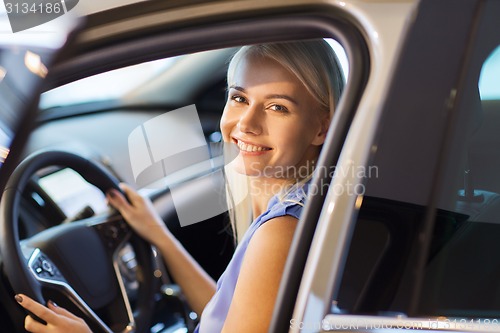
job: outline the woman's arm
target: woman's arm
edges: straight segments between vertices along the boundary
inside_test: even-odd
[[[227,333],[233,332],[244,333],[248,332],[255,333],[267,333],[271,320],[279,286],[283,272],[285,263],[298,220],[291,216],[284,216],[270,219],[256,231],[249,244],[245,254],[235,291],[222,332]]]
[[[163,221],[158,215],[150,201],[144,198],[127,185],[121,184],[120,186],[127,196],[129,200],[128,202],[122,194],[115,190],[110,190],[107,195],[108,202],[118,210],[129,224],[138,234],[157,248],[161,254],[175,282],[181,287],[186,298],[193,310],[200,315],[205,306],[214,294],[216,286],[214,281],[191,256],[171,233],[168,229]]]

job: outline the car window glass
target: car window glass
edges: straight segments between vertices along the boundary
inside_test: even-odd
[[[485,62],[483,68],[481,72],[481,76],[479,82],[479,87],[482,100],[496,100],[500,99],[500,86],[498,80],[500,77],[500,46],[493,51]]]
[[[500,276],[498,272],[498,261],[500,229],[500,158],[498,129],[500,125],[500,104],[498,67],[500,54],[497,46],[480,65],[480,76],[473,76],[475,65],[472,66],[456,109],[457,115],[457,132],[447,152],[442,186],[437,202],[439,208],[436,214],[426,267],[422,273],[423,281],[417,309],[418,313],[429,316],[444,316],[458,319],[458,323],[462,323],[465,318],[490,318],[496,321],[500,316],[500,300],[496,281]]]
[[[209,143],[219,143],[222,138],[219,128],[219,119],[225,104],[226,94],[225,72],[230,58],[237,48],[207,51],[151,61],[106,72],[79,80],[48,91],[41,95],[40,108],[43,113],[49,110],[56,119],[59,114],[63,115],[69,108],[79,105],[85,106],[83,112],[109,111],[110,108],[117,110],[121,107],[142,109],[145,105],[150,110],[142,113],[152,126],[154,122],[161,122],[162,130],[155,132],[165,134],[178,131],[188,120],[179,118],[175,120],[175,112],[168,112],[191,105],[195,105],[194,115],[189,119],[199,121],[204,139]],[[158,181],[164,186],[164,167],[152,163],[142,166],[134,165],[143,162],[131,163],[133,177],[139,187],[157,188]],[[192,161],[169,173],[167,184],[175,184],[207,172],[205,163],[196,163]],[[349,71],[346,53],[340,44],[333,39],[326,39],[336,53],[346,79]],[[142,151],[137,147],[133,148],[129,145],[128,153],[134,155],[132,150]],[[137,133],[129,130],[126,134],[138,138]],[[140,161],[144,161],[147,156],[134,156]],[[138,123],[135,129],[140,129],[145,123]],[[211,76],[210,80],[199,78],[205,76]],[[131,136],[122,141],[130,143]],[[218,149],[212,149],[211,153],[217,154]],[[131,179],[130,175],[125,175],[125,179]],[[170,115],[162,116],[167,111]]]
[[[500,75],[500,48],[497,47],[478,68],[477,76],[470,73],[459,98],[454,140],[447,152],[441,180],[442,189],[439,193],[427,249],[425,269],[421,272],[422,284],[418,296],[414,294],[413,278],[420,253],[415,252],[420,230],[429,219],[427,206],[393,198],[385,198],[367,195],[363,199],[354,230],[340,287],[332,312],[339,314],[356,314],[386,316],[392,317],[396,316],[441,317],[456,328],[463,328],[462,323],[475,318],[485,318],[490,323],[500,317],[500,301],[498,285],[498,258],[495,254],[500,252],[500,165],[500,137],[498,133],[500,126]],[[370,194],[369,181],[366,193]]]
[[[220,119],[227,96],[226,72],[229,60],[238,48],[232,47],[182,55],[174,58],[163,58],[105,72],[45,92],[40,103],[40,123],[31,136],[26,149],[28,153],[48,148],[66,149],[98,161],[119,178],[160,203],[159,210],[171,230],[201,264],[214,278],[218,278],[229,261],[234,241],[227,217],[227,207],[218,208],[228,203],[224,198],[225,189],[214,188],[221,183],[212,177],[224,164],[221,146]],[[38,174],[34,181],[35,187],[26,193],[27,199],[41,211],[46,206],[55,207],[60,211],[57,217],[50,219],[50,223],[56,224],[89,214],[98,214],[103,211],[97,204],[102,201],[102,196],[67,169],[56,168]],[[338,56],[344,75],[349,75],[346,53],[337,41],[327,39]],[[30,220],[22,234],[27,237],[34,233],[29,227]],[[213,263],[214,254],[223,259]],[[193,218],[193,212],[203,214]]]
[[[153,195],[167,189],[171,189],[184,183],[212,173],[225,165],[219,121],[225,105],[227,91],[226,72],[230,58],[239,48],[217,49],[150,61],[110,71],[75,81],[48,91],[43,94],[39,105],[42,117],[46,116],[50,121],[35,132],[28,148],[32,150],[61,143],[51,133],[68,138],[71,150],[83,148],[108,161],[113,161],[112,171],[122,180],[141,190],[142,194]],[[345,78],[349,71],[346,53],[338,42],[329,38],[327,41],[336,54]],[[78,211],[97,199],[90,196],[87,202],[74,203],[73,210]],[[217,203],[211,204],[206,199],[202,205],[217,207]],[[60,173],[54,173],[55,184],[60,180]],[[109,132],[109,125],[113,124],[113,131]],[[214,195],[213,199],[225,203]]]

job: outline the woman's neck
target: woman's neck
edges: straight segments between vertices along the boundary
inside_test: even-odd
[[[268,204],[271,198],[275,195],[281,192],[288,186],[300,181],[306,176],[312,175],[319,153],[319,148],[310,150],[301,163],[299,163],[300,167],[291,168],[286,178],[260,177],[250,177],[250,189],[251,193],[253,218],[255,218],[267,210]]]
[[[258,216],[267,210],[268,204],[271,198],[275,195],[279,193],[287,186],[294,182],[293,180],[287,179],[274,178],[266,177],[250,177],[250,190],[252,201],[252,210],[254,218]]]

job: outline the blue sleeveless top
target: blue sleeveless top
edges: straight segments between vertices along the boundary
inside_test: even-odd
[[[298,219],[305,201],[308,183],[302,186],[294,188],[281,200],[276,196],[272,197],[268,205],[267,210],[254,220],[238,245],[233,256],[226,269],[217,282],[216,292],[204,309],[199,325],[195,329],[194,333],[221,333],[231,302],[245,253],[252,237],[261,225],[273,218],[288,215],[292,216]]]

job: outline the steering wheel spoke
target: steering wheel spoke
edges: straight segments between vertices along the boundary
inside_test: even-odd
[[[54,263],[39,249],[35,248],[32,253],[28,260],[28,266],[30,270],[38,281],[45,283],[57,285],[62,285],[67,283],[62,274]]]
[[[122,307],[126,312],[129,322],[125,331],[130,332],[134,330],[136,325],[131,305],[120,267],[120,260],[123,260],[120,256],[120,251],[126,246],[133,236],[132,230],[119,214],[115,214],[108,216],[104,216],[100,218],[95,218],[88,222],[87,226],[94,229],[100,237],[108,252],[108,258],[111,260],[115,275],[119,288],[119,296],[116,301],[116,302],[120,301]]]
[[[38,283],[42,286],[61,291],[61,293],[68,295],[73,304],[92,321],[94,325],[99,327],[104,332],[111,333],[113,332],[99,317],[70,285],[52,260],[38,248],[32,249],[31,254],[28,259],[28,268]],[[27,248],[23,250],[26,252]]]

